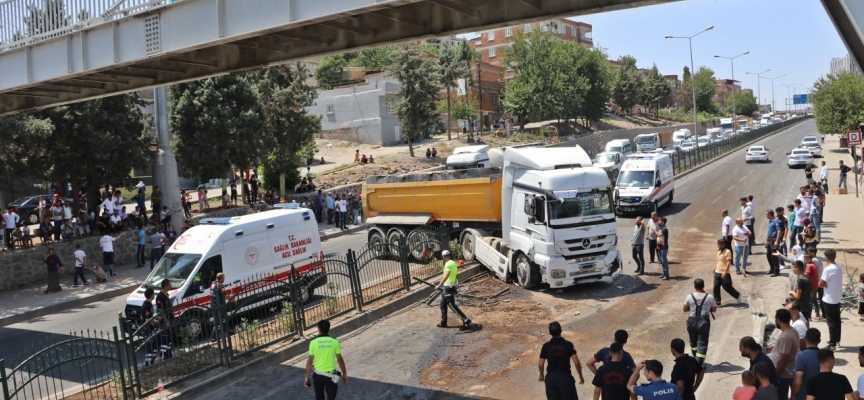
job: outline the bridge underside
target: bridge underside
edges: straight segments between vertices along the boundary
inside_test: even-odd
[[[413,39],[469,32],[558,16],[572,16],[668,2],[675,0],[302,0],[184,0],[171,4],[155,0],[152,7],[121,19],[82,27],[55,38],[0,51],[0,115],[42,108],[280,63],[312,56],[354,50]]]

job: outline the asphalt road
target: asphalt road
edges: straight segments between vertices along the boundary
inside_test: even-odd
[[[627,245],[633,225],[633,218],[618,218],[619,249],[624,253],[625,271],[612,285],[592,284],[565,289],[562,294],[552,290],[534,292],[535,298],[556,297],[571,299],[582,306],[581,316],[561,315],[558,319],[580,352],[583,362],[597,349],[608,345],[615,329],[626,328],[631,334],[626,349],[638,360],[649,358],[660,359],[667,367],[664,376],[668,377],[672,364],[668,341],[674,337],[686,338],[685,314],[680,311],[684,299],[692,290],[693,278],[701,277],[711,284],[711,269],[715,263],[716,239],[720,237],[721,210],[727,207],[734,218],[740,214],[738,199],[749,194],[754,195],[757,211],[789,204],[794,197],[795,188],[804,183],[803,171],[787,169],[784,154],[797,145],[804,136],[815,132],[815,122],[808,121],[757,142],[769,148],[773,162],[764,164],[745,164],[743,148],[677,181],[674,205],[661,207],[660,214],[669,218],[671,281],[659,280],[660,265],[648,265],[649,274],[639,277],[630,275],[635,268]],[[463,341],[453,338],[451,332],[429,329],[437,311],[421,307],[400,313],[345,338],[343,346],[352,379],[340,398],[350,399],[409,398],[416,399],[523,399],[543,398],[542,385],[536,382],[536,349],[522,340],[494,341],[494,336],[507,333],[484,330]],[[738,373],[747,367],[737,350],[738,339],[752,333],[751,309],[745,306],[720,308],[713,326],[708,356],[709,372],[696,398],[712,400],[728,399],[740,380]],[[289,392],[299,399],[313,399],[311,391],[301,389],[305,356],[273,367],[254,377],[247,377],[206,396],[208,400],[232,399],[252,394],[258,399],[282,399]],[[769,278],[758,273],[768,270],[763,251],[756,247],[749,269],[758,274],[752,278],[734,277],[735,285],[742,293],[742,300],[756,304],[760,293],[782,291],[788,281],[785,277]],[[418,375],[435,359],[460,360],[447,375],[458,377],[443,383],[444,387],[425,387],[418,382]],[[477,365],[466,359],[478,354],[489,354],[490,344],[501,354],[524,354],[520,365]],[[590,382],[592,375],[585,369],[586,385],[578,387],[580,398],[590,398],[593,392]],[[757,242],[764,242],[766,224],[764,218],[756,223]],[[545,321],[536,321],[538,336],[545,333]],[[475,317],[475,322],[483,323],[482,314]],[[729,295],[724,293],[724,302],[730,303]],[[769,312],[777,308],[767,304]],[[451,346],[454,340],[462,344]]]

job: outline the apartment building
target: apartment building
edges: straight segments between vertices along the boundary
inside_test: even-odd
[[[834,75],[843,72],[851,72],[855,73],[859,75],[864,75],[860,67],[854,58],[853,59],[848,53],[845,57],[832,58],[830,65],[830,74]]]
[[[734,93],[740,92],[742,89],[737,80],[727,79],[715,79],[715,90],[714,101],[727,107],[727,108],[731,107],[731,103],[730,96]]]

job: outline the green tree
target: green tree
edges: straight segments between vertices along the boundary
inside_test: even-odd
[[[607,106],[611,97],[614,76],[612,68],[607,60],[607,56],[602,49],[596,48],[586,52],[585,57],[578,67],[576,73],[586,78],[588,83],[588,88],[584,93],[581,111],[578,113],[583,119],[583,126],[588,127],[600,120],[606,112]]]
[[[478,61],[482,58],[480,53],[469,44],[468,44],[467,40],[463,40],[457,48],[458,58],[460,60],[465,64],[465,68],[468,72],[468,74],[466,82],[466,86],[473,86],[473,76],[471,72],[471,63],[474,61]]]
[[[731,114],[733,111],[733,103],[734,105],[734,112],[740,115],[752,116],[758,109],[755,97],[749,92],[738,91],[729,97],[727,101],[728,110]]]
[[[23,19],[25,29],[24,36],[30,37],[45,33],[68,26],[72,23],[72,18],[68,15],[65,5],[65,0],[40,0],[41,6],[31,4],[26,6],[26,15]]]
[[[479,104],[476,98],[467,95],[461,96],[451,93],[450,109],[452,120],[468,120],[479,113]],[[438,101],[438,112],[442,114],[446,113],[448,110],[448,103],[445,98]]]
[[[716,84],[713,70],[704,66],[700,66],[696,73],[693,76],[696,94],[696,101],[698,110],[710,113],[715,113],[718,111],[715,106],[714,99],[716,91]]]
[[[452,91],[456,86],[459,79],[467,78],[471,71],[459,57],[458,48],[447,48],[438,59],[440,74],[439,76],[440,80],[439,84],[445,88],[446,94],[444,101],[446,103],[447,127],[447,134],[448,140],[452,140],[452,95]]]
[[[691,72],[689,67],[685,66],[683,67],[682,80],[685,84],[690,85],[691,83]]]
[[[644,103],[654,114],[657,119],[659,109],[667,105],[671,98],[672,92],[672,88],[668,81],[661,75],[655,63],[651,69],[645,81]]]
[[[0,117],[0,188],[14,187],[16,182],[23,177],[33,176],[35,171],[37,176],[42,175],[39,171],[44,171],[51,167],[46,156],[49,143],[54,127],[48,119],[26,114],[14,114]],[[0,194],[0,203],[2,203],[2,194]]]
[[[264,160],[264,180],[271,188],[275,182],[280,182],[279,178],[284,177],[286,185],[291,187],[300,180],[299,168],[302,164],[303,157],[307,157],[310,146],[314,146],[314,134],[321,130],[321,120],[319,116],[309,114],[306,110],[313,105],[317,96],[317,91],[306,83],[307,70],[304,64],[299,63],[292,67],[278,66],[271,67],[257,73],[252,77],[255,81],[264,118],[264,133],[272,142],[269,153]]]
[[[315,72],[315,76],[318,86],[325,89],[331,89],[342,81],[342,73],[347,64],[347,62],[342,54],[337,54],[323,57],[320,62]]]
[[[41,113],[54,127],[45,150],[44,161],[49,167],[42,171],[44,178],[59,185],[69,182],[75,188],[86,188],[90,200],[98,199],[98,189],[100,185],[111,184],[117,187],[127,187],[132,184],[131,175],[133,168],[144,166],[147,161],[148,146],[152,140],[150,134],[151,121],[141,113],[137,93],[102,98],[49,109]]]
[[[352,59],[349,64],[350,66],[361,67],[366,71],[375,71],[386,70],[391,63],[394,52],[398,51],[398,47],[393,45],[386,45],[363,50],[358,53],[356,58]]]
[[[644,96],[645,84],[642,75],[638,70],[636,66],[636,59],[631,56],[622,56],[617,61],[621,64],[616,74],[615,83],[612,96],[616,104],[624,110],[628,110],[642,102]]]
[[[274,146],[273,139],[265,124],[265,115],[250,80],[238,74],[228,74],[223,76],[173,85],[170,89],[170,102],[169,123],[174,136],[174,149],[185,176],[196,176],[203,179],[222,176],[233,167],[246,168],[258,165]]]
[[[845,134],[847,130],[858,129],[860,123],[864,122],[864,77],[848,72],[833,74],[821,77],[815,83],[809,100],[812,104],[818,130],[825,134]]]
[[[440,81],[436,67],[431,60],[415,48],[404,48],[395,54],[392,70],[392,74],[400,83],[400,92],[401,100],[398,106],[397,114],[399,118],[403,133],[408,140],[409,154],[414,158],[413,137],[427,131],[435,125],[437,117],[436,110],[436,100],[438,99],[440,90],[436,83]]]

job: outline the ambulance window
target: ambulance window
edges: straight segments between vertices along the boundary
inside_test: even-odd
[[[188,297],[202,293],[209,288],[212,282],[216,279],[216,275],[222,271],[222,264],[221,255],[217,255],[207,259],[202,265],[197,274],[193,277],[193,281],[186,293],[184,297]]]

